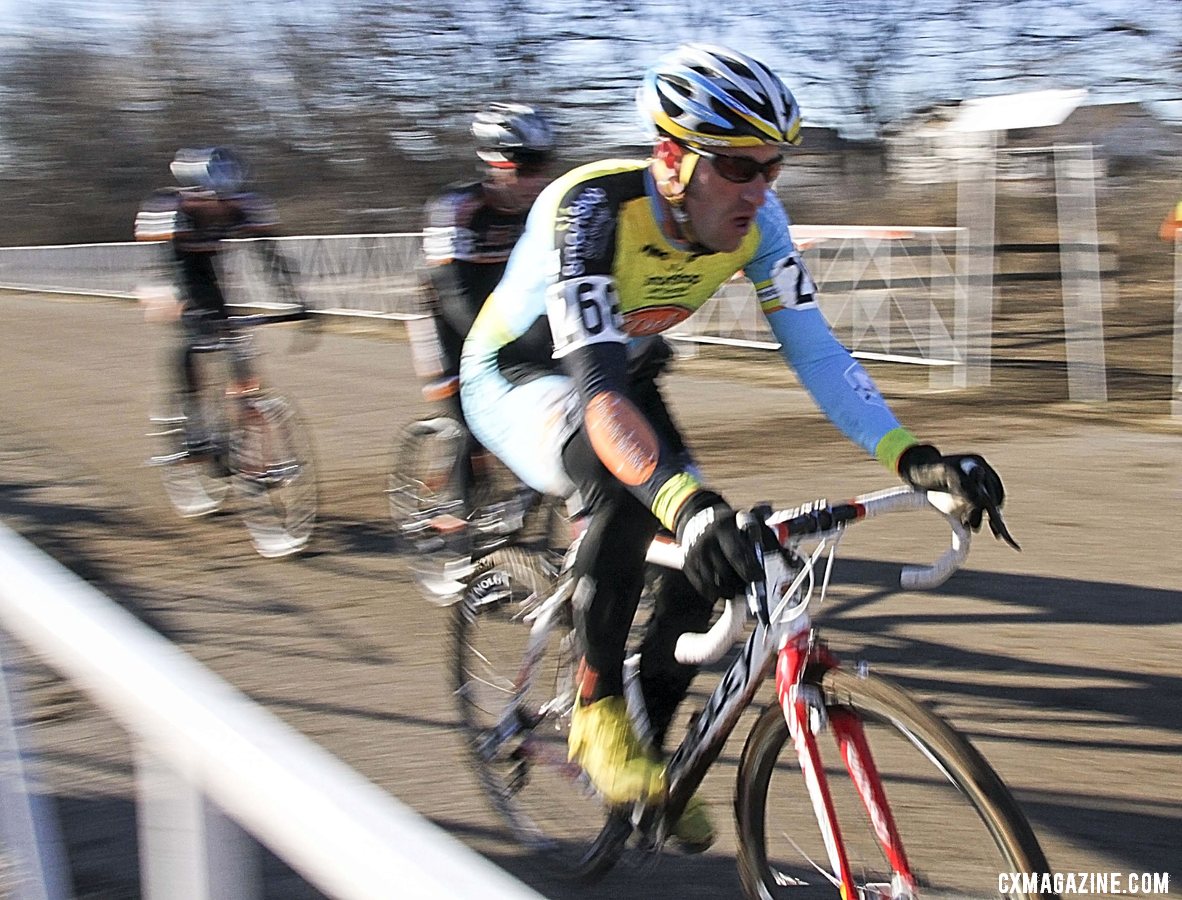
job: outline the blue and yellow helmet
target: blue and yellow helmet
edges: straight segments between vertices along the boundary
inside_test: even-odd
[[[712,148],[757,146],[762,144],[793,145],[800,143],[800,109],[790,90],[766,65],[744,54],[721,47],[701,44],[686,44],[659,60],[646,74],[637,98],[642,117],[662,134],[690,147]]]

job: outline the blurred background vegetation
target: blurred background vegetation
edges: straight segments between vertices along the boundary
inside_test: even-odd
[[[872,146],[890,124],[933,102],[1052,87],[1087,87],[1093,100],[1152,100],[1166,113],[1182,99],[1182,5],[1103,0],[751,0],[727,5],[705,0],[586,0],[576,5],[543,0],[358,0],[206,0],[184,5],[170,0],[0,0],[0,245],[128,240],[138,202],[168,180],[168,163],[179,146],[231,144],[251,160],[256,186],[277,199],[288,234],[417,230],[422,201],[442,184],[476,174],[467,129],[473,111],[489,99],[515,99],[544,108],[558,122],[564,164],[637,150],[645,138],[636,122],[631,98],[644,68],[661,53],[688,39],[722,42],[760,56],[780,72],[799,97],[808,125],[825,126]],[[844,216],[887,221],[907,212],[898,202],[884,203],[882,169],[869,165],[831,185],[814,184],[788,205],[797,221],[840,220],[844,203],[861,201],[864,209]],[[918,199],[918,221],[937,224],[954,199],[935,187]]]

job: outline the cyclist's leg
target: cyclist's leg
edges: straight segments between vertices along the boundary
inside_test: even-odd
[[[683,633],[705,631],[709,626],[713,604],[694,590],[681,571],[661,570],[654,584],[654,608],[641,643],[639,680],[651,731],[653,746],[660,754],[670,724],[698,669],[675,661],[674,650],[677,639]],[[693,460],[663,399],[657,381],[673,354],[666,343],[659,341],[647,346],[630,364],[630,396],[658,432],[666,445],[682,456],[687,466],[693,467]],[[716,832],[704,800],[696,793],[690,799],[678,820],[672,824],[672,835],[686,852],[702,852],[715,842]]]
[[[649,509],[605,470],[581,429],[569,442],[563,456],[588,511],[589,519],[574,565],[575,588],[574,601],[575,625],[584,653],[578,676],[577,699],[569,739],[569,757],[576,759],[605,798],[613,804],[658,799],[665,790],[664,765],[639,739],[624,697],[623,666],[628,636],[642,588],[646,549],[659,525]]]
[[[694,590],[681,572],[662,569],[656,580],[653,613],[648,622],[641,646],[640,681],[656,748],[662,748],[666,732],[679,704],[686,694],[698,668],[684,665],[674,659],[675,640],[683,633],[704,631],[708,627],[713,605]],[[657,380],[669,363],[673,353],[662,339],[656,338],[642,345],[630,358],[630,397],[658,432],[664,444],[682,457],[687,466],[694,467],[692,457],[664,400]]]
[[[453,382],[456,390],[440,398],[445,414],[455,419],[461,426],[460,446],[456,456],[450,481],[456,486],[457,495],[462,501],[467,512],[472,512],[475,489],[474,455],[483,449],[467,425],[459,394],[457,373]]]
[[[663,750],[667,730],[699,667],[679,663],[674,656],[676,641],[683,633],[707,631],[714,606],[694,590],[681,571],[662,570],[655,580],[653,613],[648,622],[640,650],[640,683],[652,730],[654,746]]]
[[[622,656],[631,614],[639,594],[643,559],[647,543],[639,533],[630,540],[623,539],[622,528],[640,529],[651,536],[657,525],[650,512],[627,494],[616,480],[607,476],[586,439],[572,440],[581,424],[580,405],[571,378],[550,373],[522,383],[512,384],[497,370],[495,358],[464,360],[460,387],[470,426],[477,437],[529,486],[544,493],[568,496],[575,490],[575,472],[568,472],[567,457],[577,470],[584,459],[587,469],[577,481],[604,492],[600,498],[587,498],[595,509],[578,558],[589,568],[575,591],[581,625],[590,631],[594,664],[605,669],[602,685],[594,676],[583,680],[585,700],[602,693],[600,700],[576,703],[569,738],[569,750],[609,802],[622,803],[660,795],[664,787],[662,765],[646,755],[632,727],[622,693]],[[604,613],[615,605],[625,605],[619,639]],[[614,587],[634,580],[636,589],[622,592]],[[619,545],[623,557],[612,560],[609,553]],[[609,508],[611,499],[621,503],[618,513]],[[593,550],[607,540],[610,549]]]
[[[213,253],[178,251],[177,255],[179,287],[185,303],[181,318],[182,339],[178,362],[179,385],[182,399],[182,411],[186,418],[186,443],[201,449],[208,442],[209,436],[206,431],[210,424],[202,422],[199,395],[201,389],[196,369],[194,347],[212,337],[211,318],[225,316],[226,301],[219,284]]]
[[[574,574],[580,586],[576,592],[576,625],[582,637],[587,662],[582,698],[586,703],[623,694],[623,665],[627,639],[644,582],[645,551],[660,525],[652,513],[606,470],[598,458],[582,428],[569,441],[563,453],[564,464],[578,487],[589,520],[574,565]]]
[[[175,361],[173,366],[175,389],[180,400],[180,411],[184,419],[184,437],[186,446],[190,448],[200,447],[208,439],[200,399],[200,383],[194,348],[202,339],[200,318],[187,308],[178,321],[179,335],[175,351]]]
[[[560,497],[569,497],[576,488],[562,464],[562,449],[575,429],[579,414],[578,398],[570,378],[552,372],[522,383],[512,384],[500,374],[493,359],[487,365],[465,362],[461,378],[461,399],[469,430],[482,445],[494,454],[521,480],[536,491]]]

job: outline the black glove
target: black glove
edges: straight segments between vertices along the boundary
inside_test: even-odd
[[[749,583],[764,578],[764,570],[756,554],[753,540],[736,524],[736,513],[718,494],[702,490],[691,496],[677,514],[676,533],[685,555],[683,570],[694,589],[710,600],[735,597],[742,593]]]
[[[999,512],[1004,503],[1005,491],[1000,477],[984,458],[976,454],[943,455],[933,445],[917,444],[904,451],[899,460],[898,471],[902,478],[917,489],[948,493],[965,506],[964,523],[974,530],[979,530],[985,513],[989,513],[991,527],[995,535],[1004,537],[1010,544],[1014,543],[1005,531]]]

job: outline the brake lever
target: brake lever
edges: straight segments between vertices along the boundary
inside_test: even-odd
[[[1015,550],[1020,551],[1021,547],[1008,530],[998,504],[993,498],[985,486],[983,473],[979,467],[975,467],[968,475],[975,489],[974,506],[984,510],[988,517],[990,529],[995,538],[1003,540]]]
[[[1018,552],[1021,548],[1008,529],[997,504],[990,500],[984,504],[990,528],[995,538],[1001,539]]]
[[[768,596],[767,567],[765,553],[770,551],[764,548],[761,541],[763,524],[771,510],[771,506],[759,505],[740,515],[739,520],[742,528],[752,540],[756,556],[764,575],[759,581],[749,584],[747,594],[748,607],[760,623],[767,627],[770,623],[770,612]]]

